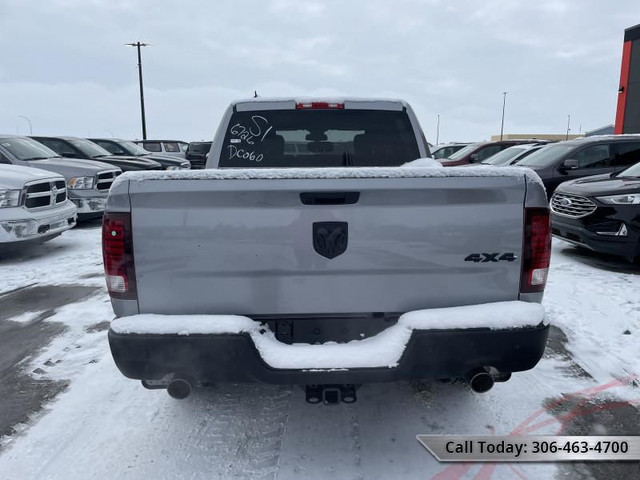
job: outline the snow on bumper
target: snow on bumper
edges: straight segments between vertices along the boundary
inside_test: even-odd
[[[100,213],[104,212],[106,207],[107,199],[106,195],[102,197],[76,198],[70,197],[70,199],[75,205],[77,209],[77,213],[80,215],[89,214]]]
[[[0,243],[9,243],[32,240],[43,238],[58,234],[75,226],[77,218],[76,208],[69,200],[63,204],[51,209],[35,212],[30,212],[22,208],[13,208],[4,210],[0,210]]]
[[[529,327],[538,327],[546,323],[544,309],[541,304],[513,301],[469,306],[422,310],[409,312],[401,316],[396,324],[372,337],[340,344],[332,342],[319,345],[303,344],[288,345],[277,341],[273,333],[257,322],[242,316],[206,315],[164,315],[144,314],[116,319],[111,324],[111,332],[118,336],[221,336],[235,334],[248,334],[263,361],[271,368],[303,370],[324,369],[390,368],[397,367],[408,344],[414,333],[424,331],[484,329],[497,330],[514,330]]]

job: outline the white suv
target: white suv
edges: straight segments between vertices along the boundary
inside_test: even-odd
[[[174,140],[136,140],[134,143],[141,145],[146,150],[150,152],[174,157],[185,158],[185,153],[189,145],[187,142]]]

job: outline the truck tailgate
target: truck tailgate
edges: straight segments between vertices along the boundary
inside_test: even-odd
[[[236,179],[167,179],[129,182],[139,313],[181,314],[200,313],[252,315],[342,314],[406,312],[412,310],[514,300],[518,300],[526,181],[521,177],[468,177],[434,178]],[[335,238],[337,233],[345,234],[340,246]],[[506,260],[496,260],[504,254],[514,254]]]

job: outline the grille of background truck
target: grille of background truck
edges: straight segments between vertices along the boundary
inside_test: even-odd
[[[58,204],[65,202],[67,197],[65,180],[48,180],[46,181],[41,181],[28,184],[25,189],[25,207],[30,210],[42,209],[52,207]]]
[[[121,172],[114,170],[112,171],[106,171],[98,173],[97,178],[96,188],[100,191],[104,191],[109,190],[112,184],[115,179]]]

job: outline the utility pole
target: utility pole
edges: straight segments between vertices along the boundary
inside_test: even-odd
[[[437,126],[436,141],[436,145],[440,144],[439,143],[439,139],[440,121],[440,116],[438,113],[437,118]]]
[[[19,118],[23,118],[24,119],[28,122],[30,131],[31,136],[33,133],[32,128],[32,124],[29,118],[25,116],[19,115]]]
[[[503,94],[503,103],[502,112],[501,125],[500,138],[501,142],[503,140],[504,124],[505,111],[506,101],[506,96],[508,92],[504,91],[506,92],[501,93]]]
[[[569,114],[568,117],[567,127],[566,134],[566,140],[568,140],[570,129],[570,121],[571,117]]]
[[[144,104],[143,81],[142,68],[141,51],[141,47],[145,47],[150,46],[150,44],[142,43],[138,41],[138,42],[126,44],[127,46],[137,47],[138,68],[139,80],[140,100],[141,108],[142,132],[143,141],[147,139],[146,128],[145,108]]]

